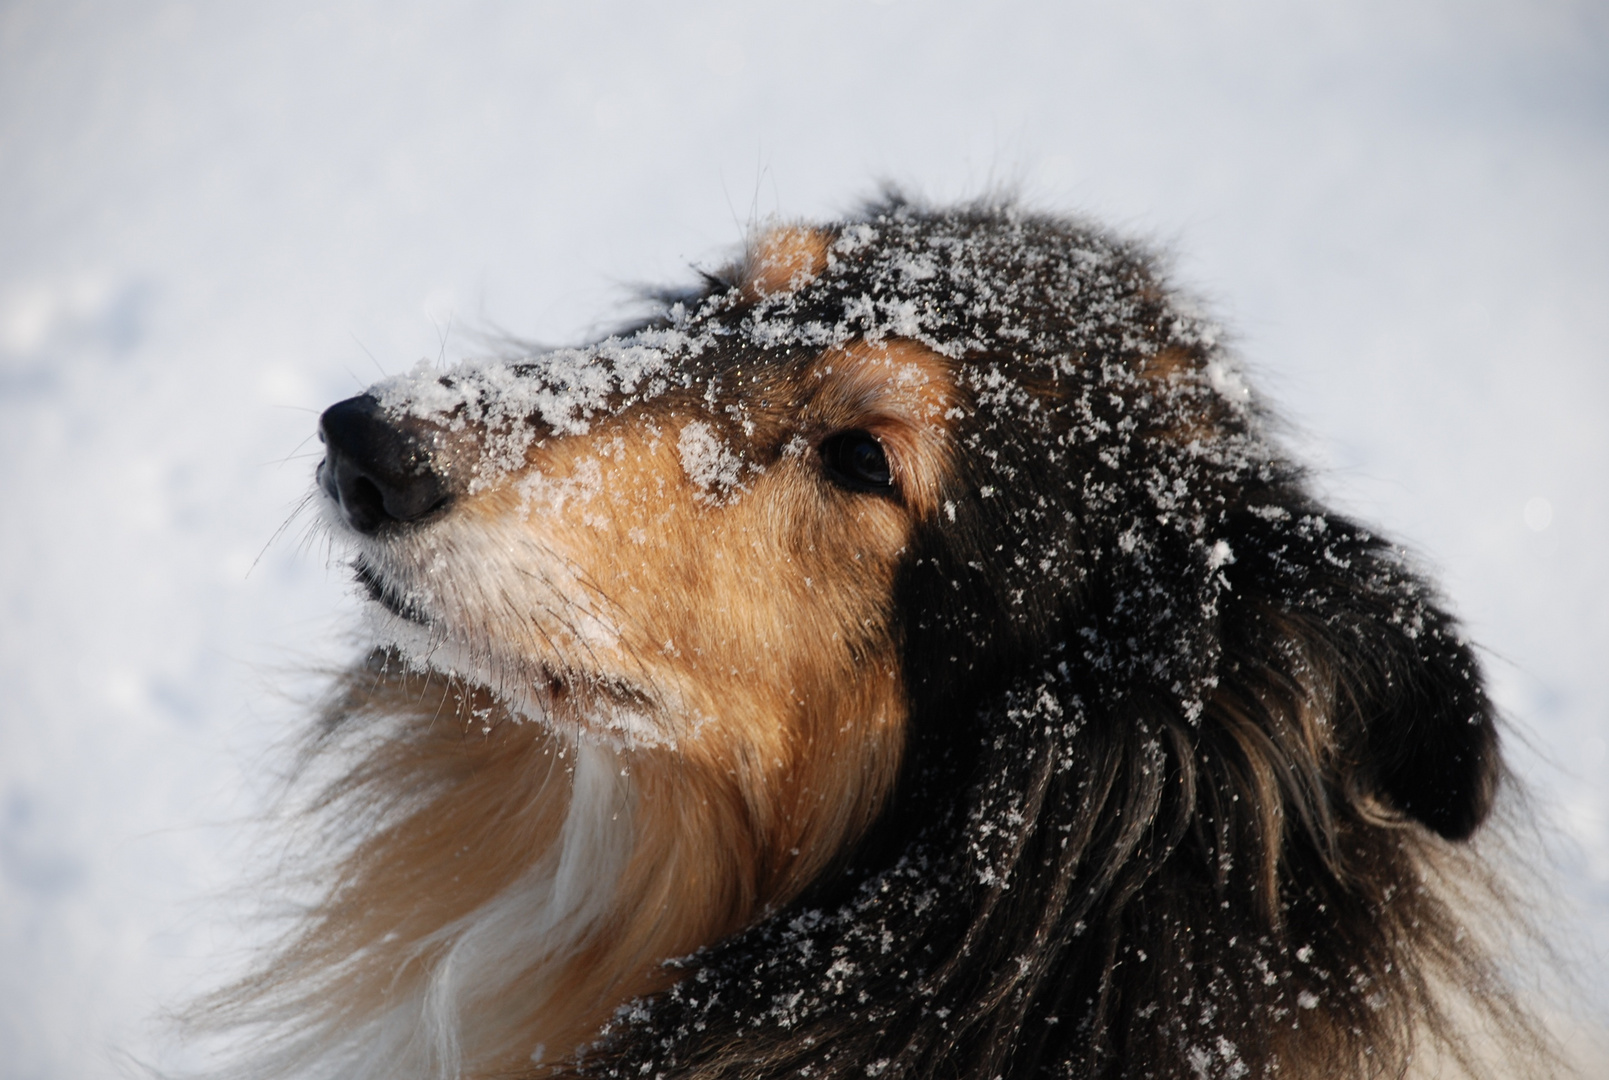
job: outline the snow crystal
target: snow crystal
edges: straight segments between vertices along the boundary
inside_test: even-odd
[[[692,420],[684,426],[678,440],[680,461],[687,476],[701,492],[697,497],[706,502],[720,502],[741,488],[745,468],[758,471],[758,466],[748,463],[725,443],[707,423]]]
[[[1214,356],[1206,365],[1207,377],[1212,388],[1226,400],[1236,404],[1250,402],[1251,392],[1239,371],[1232,366],[1228,359],[1222,356]]]

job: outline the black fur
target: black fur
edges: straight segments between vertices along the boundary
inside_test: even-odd
[[[910,754],[894,800],[844,871],[754,928],[691,959],[674,989],[622,1014],[579,1071],[614,1077],[1187,1077],[1396,1075],[1427,1040],[1461,1056],[1444,989],[1461,986],[1481,1023],[1522,1035],[1529,1029],[1438,884],[1472,872],[1458,845],[1487,819],[1502,773],[1494,716],[1472,651],[1432,592],[1387,542],[1317,504],[1226,366],[1211,329],[1168,291],[1148,254],[1084,225],[993,204],[931,212],[891,198],[838,227],[829,270],[796,293],[749,304],[720,279],[655,327],[714,328],[732,342],[729,358],[785,357],[850,337],[911,336],[950,357],[967,406],[955,429],[956,468],[944,496],[952,510],[922,524],[895,597],[912,706]]]

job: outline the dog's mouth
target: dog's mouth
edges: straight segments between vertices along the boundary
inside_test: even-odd
[[[375,569],[360,557],[352,563],[355,578],[363,587],[369,598],[400,619],[421,626],[431,626],[431,621],[422,607],[414,600],[398,596],[396,590],[388,585]]]

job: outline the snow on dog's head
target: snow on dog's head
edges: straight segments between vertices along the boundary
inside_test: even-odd
[[[641,325],[585,348],[412,371],[331,408],[323,417],[325,514],[371,601],[374,651],[339,684],[314,747],[347,741],[357,761],[314,804],[331,826],[334,874],[302,930],[228,1006],[270,1028],[271,1065],[331,1076],[470,1075],[792,1076],[1209,1075],[1394,1068],[1411,1056],[1415,1029],[1443,1037],[1455,1024],[1435,993],[1487,979],[1488,957],[1427,879],[1466,880],[1455,846],[1486,818],[1500,772],[1493,719],[1471,651],[1432,594],[1389,546],[1318,504],[1275,444],[1215,328],[1165,284],[1147,252],[1085,225],[993,203],[933,212],[892,199],[844,223],[765,229],[740,260]],[[1524,1016],[1493,993],[1467,1005],[1524,1042]]]
[[[335,522],[348,526],[360,579],[385,611],[375,631],[412,663],[484,685],[521,715],[634,741],[675,743],[725,716],[767,717],[775,733],[788,711],[821,709],[823,689],[898,667],[891,622],[896,574],[923,524],[963,536],[991,529],[1019,471],[1038,476],[1100,438],[1108,462],[1129,461],[1143,425],[1194,440],[1204,454],[1245,454],[1216,421],[1235,411],[1235,399],[1201,393],[1212,329],[1154,291],[1143,255],[1098,235],[1013,219],[993,236],[904,214],[829,230],[784,225],[761,235],[717,291],[673,303],[662,319],[589,348],[466,364],[444,373],[425,364],[327,412],[321,430],[331,449],[320,474]],[[1052,541],[1007,596],[1025,611],[1080,579],[1066,523],[1038,513],[1050,526],[1018,533],[1020,547]],[[1016,278],[1011,265],[1051,238],[1060,246],[1053,274]],[[753,700],[784,685],[815,690],[793,709]],[[1082,432],[1068,427],[1068,392],[1081,385],[1083,398]],[[1128,397],[1135,409],[1112,430],[1102,417]]]

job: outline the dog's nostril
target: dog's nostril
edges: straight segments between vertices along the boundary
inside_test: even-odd
[[[430,446],[413,431],[387,417],[376,398],[365,394],[340,402],[325,411],[320,422],[320,434],[326,446],[326,457],[319,470],[318,483],[339,505],[347,522],[360,532],[372,533],[387,525],[418,521],[444,506],[452,497],[448,481],[433,465]]]
[[[366,477],[358,476],[339,486],[338,500],[349,523],[361,531],[373,531],[380,524],[393,517],[386,511],[384,496],[376,485]]]

